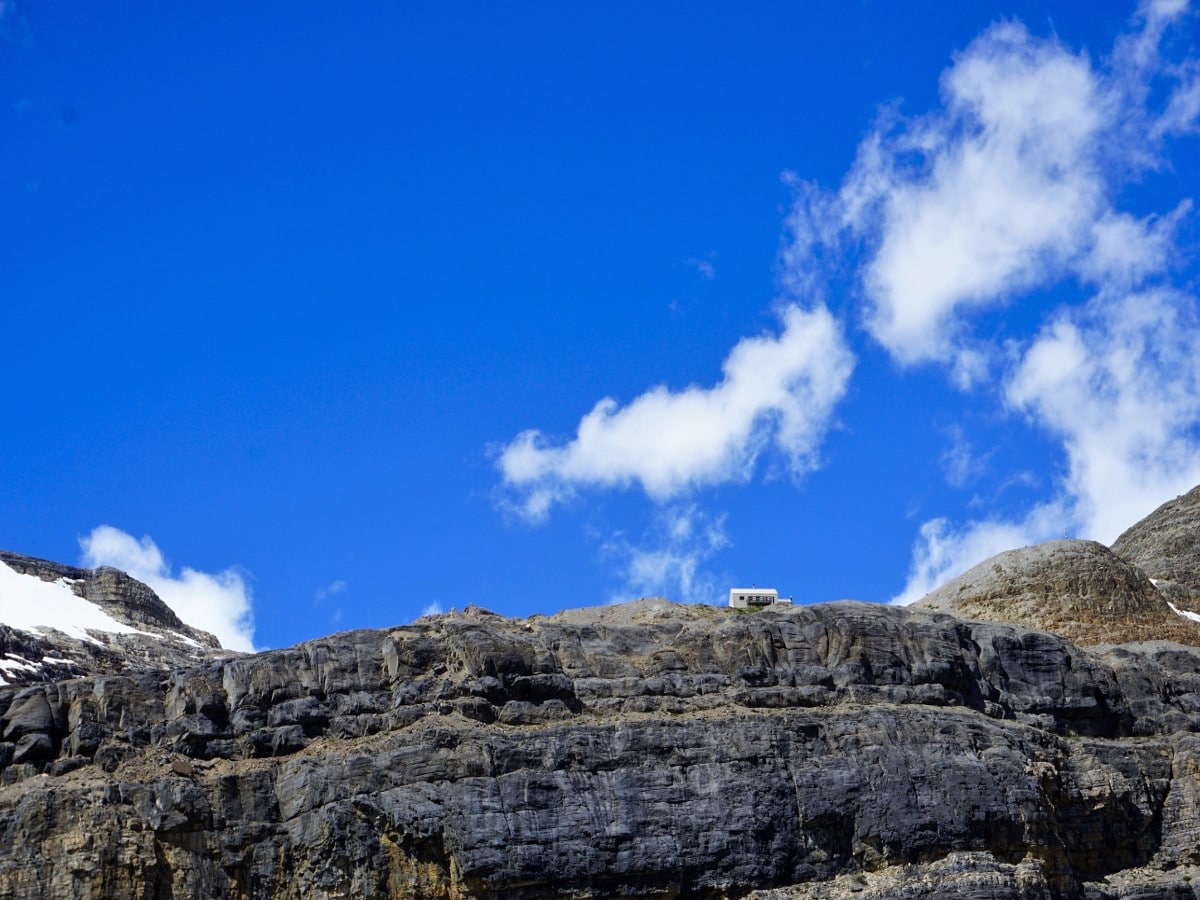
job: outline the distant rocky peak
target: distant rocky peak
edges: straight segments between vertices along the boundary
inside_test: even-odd
[[[1102,545],[1092,541],[1062,539],[1000,553],[975,566],[915,604],[928,611],[947,612],[964,619],[998,622],[1053,632],[1084,646],[1158,640],[1168,640],[1200,646],[1200,624],[1187,615],[1142,569]]]
[[[1164,504],[1120,535],[1111,547],[1115,553],[1143,570],[1163,588],[1183,602],[1200,603],[1200,485],[1188,492]]]
[[[7,683],[45,681],[91,674],[110,674],[151,669],[162,670],[190,665],[217,655],[227,655],[214,635],[187,625],[149,586],[112,567],[84,569],[0,549],[0,680]]]
[[[920,600],[916,607],[969,619],[999,622],[1054,632],[1084,646],[1164,639],[1200,647],[1200,490],[1200,486],[1164,504],[1121,534],[1110,549],[1092,541],[1062,539],[1004,552],[987,559]]]
[[[150,587],[116,568],[105,566],[94,569],[81,569],[0,549],[0,561],[18,573],[35,577],[45,582],[55,582],[61,579],[79,597],[97,605],[119,622],[135,627],[153,627],[172,630],[182,630],[188,627],[171,608],[164,603]],[[219,642],[209,634],[213,646],[219,646]]]

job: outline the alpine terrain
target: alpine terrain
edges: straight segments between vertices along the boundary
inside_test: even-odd
[[[253,656],[223,652],[211,636],[187,627],[144,585],[112,569],[86,570],[0,553],[0,676],[0,898],[539,898],[543,897],[968,898],[1192,898],[1200,896],[1200,487],[1129,528],[1112,547],[1066,539],[996,555],[909,608],[846,601],[749,612],[658,599],[511,620],[474,607],[387,630],[348,632]]]

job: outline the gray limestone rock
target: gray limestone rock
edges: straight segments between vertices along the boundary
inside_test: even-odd
[[[1187,493],[1164,504],[1120,535],[1113,545],[1113,552],[1142,568],[1150,577],[1175,582],[1200,593],[1200,485]]]
[[[742,612],[652,599],[513,621],[475,607],[390,630],[349,632],[258,655],[223,655],[161,610],[150,590],[110,570],[88,572],[4,553],[0,560],[51,581],[64,577],[123,623],[192,641],[106,642],[90,655],[50,656],[47,637],[0,627],[0,649],[39,663],[34,683],[0,686],[0,898],[542,898],[546,897],[965,898],[1117,900],[1200,897],[1200,631],[1182,614],[1200,594],[1194,490],[1125,534],[1111,550],[1087,541],[1058,541],[996,556],[909,609],[846,602]]]
[[[403,629],[344,633],[290,648],[153,675],[89,677],[29,688],[2,688],[0,897],[336,897],[741,896],[752,890],[794,891],[776,896],[1115,896],[1104,880],[1199,865],[1200,650],[1164,642],[1087,651],[1051,634],[925,612],[849,602],[744,613],[656,602],[657,610],[608,608],[518,621],[474,612],[428,618]]]

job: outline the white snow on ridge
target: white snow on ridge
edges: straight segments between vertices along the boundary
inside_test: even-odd
[[[147,633],[118,622],[97,605],[75,595],[63,579],[52,583],[43,581],[35,576],[22,575],[0,560],[0,622],[12,628],[29,632],[51,627],[75,638],[99,644],[85,629],[122,634]]]
[[[1200,623],[1200,614],[1180,609],[1168,601],[1168,606],[1178,615],[1193,621]]]

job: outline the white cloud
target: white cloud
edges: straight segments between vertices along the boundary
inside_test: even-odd
[[[176,576],[153,540],[148,536],[138,539],[112,526],[101,525],[79,541],[83,553],[82,564],[87,567],[112,566],[147,584],[186,624],[214,634],[226,649],[253,652],[253,622],[250,591],[241,572],[231,568],[212,574],[183,567]]]
[[[702,565],[730,543],[725,530],[725,516],[710,516],[693,504],[672,506],[658,512],[650,532],[639,545],[633,545],[622,535],[615,535],[605,546],[603,551],[620,560],[625,582],[612,599],[619,602],[646,596],[664,596],[680,602],[717,602],[727,587],[702,569]]]
[[[1096,297],[1084,307],[1061,310],[1027,345],[1005,382],[1005,404],[1062,443],[1066,468],[1052,498],[1019,518],[987,518],[956,527],[943,517],[925,523],[919,531],[907,584],[893,602],[909,603],[994,553],[1062,536],[1078,536],[1110,543],[1124,530],[1165,501],[1200,484],[1200,321],[1195,297],[1162,287]]]
[[[1033,40],[1020,24],[995,25],[969,47],[942,79],[943,110],[913,122],[884,122],[864,144],[840,194],[847,224],[870,242],[874,250],[863,274],[867,328],[902,364],[928,360],[953,361],[963,347],[962,314],[1007,301],[1014,293],[1051,280],[1088,245],[1092,225],[1104,207],[1104,189],[1093,150],[1106,116],[1105,99],[1087,59],[1071,54],[1055,42]]]
[[[1083,309],[1063,312],[1035,338],[1007,386],[1007,401],[1063,441],[1069,468],[1062,489],[1071,502],[1076,533],[1107,543],[1164,500],[1183,492],[1200,482],[1200,367],[1200,330],[1193,298],[1166,288],[1112,297],[1099,296]]]
[[[1151,216],[1141,219],[1111,211],[1106,213],[1092,226],[1092,248],[1079,262],[1079,275],[1088,282],[1108,288],[1115,286],[1132,286],[1165,269],[1175,255],[1175,231],[1181,219],[1191,211],[1192,203],[1184,199],[1171,214],[1161,217]]]
[[[444,611],[440,602],[434,601],[423,607],[420,616],[441,615]]]
[[[1200,113],[1200,64],[1195,59],[1167,65],[1159,58],[1158,44],[1164,30],[1182,11],[1178,3],[1145,4],[1139,18],[1143,27],[1119,41],[1105,68],[1053,40],[1036,38],[1017,22],[992,26],[957,57],[941,79],[942,106],[922,117],[905,118],[887,109],[863,142],[838,194],[829,194],[790,179],[797,188],[783,260],[785,284],[806,286],[828,275],[846,255],[850,235],[863,243],[866,254],[858,272],[865,328],[903,365],[935,360],[950,365],[955,382],[964,387],[983,382],[996,353],[970,329],[980,312],[1027,299],[1031,291],[1071,278],[1108,286],[1114,279],[1130,284],[1163,267],[1173,253],[1173,232],[1189,203],[1164,216],[1141,219],[1112,208],[1120,187],[1144,170],[1163,167],[1161,144],[1164,136],[1196,130]]]
[[[1200,481],[1200,382],[1195,357],[1200,338],[1195,295],[1169,286],[1173,270],[1186,262],[1177,237],[1193,211],[1187,198],[1155,211],[1122,209],[1129,188],[1150,172],[1169,176],[1171,139],[1200,132],[1200,60],[1165,55],[1194,52],[1193,44],[1165,39],[1187,11],[1183,0],[1145,1],[1108,58],[1097,60],[1011,22],[994,25],[957,55],[941,79],[941,105],[923,116],[905,118],[893,105],[871,127],[838,191],[825,191],[786,172],[795,194],[780,255],[781,283],[792,297],[824,297],[835,284],[859,304],[860,324],[900,366],[941,364],[954,386],[1050,437],[1062,452],[1062,468],[1038,502],[1019,510],[959,524],[940,516],[921,526],[902,602],[912,600],[994,552],[1067,534],[1108,540],[1160,502]],[[527,430],[504,448],[498,463],[515,509],[535,521],[580,489],[640,486],[655,500],[668,501],[700,486],[748,479],[765,450],[780,449],[797,475],[809,468],[854,364],[841,330],[822,306],[808,313],[790,306],[780,335],[743,340],[728,357],[723,381],[711,388],[653,389],[624,406],[606,398],[581,420],[573,440],[554,441]],[[631,583],[682,583],[704,557],[703,544],[677,549],[662,537],[638,549],[623,545]],[[959,431],[942,460],[949,483],[962,486],[995,468]],[[998,471],[993,505],[1013,479]],[[1162,196],[1157,184],[1138,198]],[[998,311],[1022,307],[1001,321]]]
[[[517,498],[511,507],[530,521],[544,520],[553,504],[571,496],[579,488],[624,488],[636,482],[656,501],[666,501],[696,487],[749,479],[759,455],[770,446],[782,453],[792,474],[798,476],[817,466],[817,452],[835,406],[843,395],[854,362],[838,324],[823,306],[807,312],[792,304],[782,311],[783,331],[778,335],[744,338],[733,348],[723,364],[723,380],[711,389],[694,386],[675,392],[658,385],[623,407],[613,398],[604,398],[580,421],[574,440],[556,444],[535,429],[520,433],[499,455],[498,464],[504,483]]]
[[[972,330],[978,309],[1015,302],[1044,302],[1033,291],[1068,279],[1094,295],[1084,303],[1052,309],[1036,333],[1008,340],[1009,368],[998,381],[1001,406],[1052,437],[1063,449],[1064,469],[1051,496],[1022,515],[988,517],[956,527],[943,517],[924,523],[918,536],[908,583],[896,600],[907,603],[996,551],[1071,534],[1107,542],[1160,503],[1200,482],[1200,326],[1195,295],[1166,285],[1179,255],[1176,232],[1193,207],[1189,198],[1158,215],[1134,216],[1113,206],[1123,186],[1143,171],[1168,168],[1165,138],[1197,130],[1200,70],[1195,59],[1167,64],[1159,57],[1160,40],[1183,3],[1147,3],[1139,10],[1139,28],[1119,40],[1105,67],[1010,24],[994,27],[960,55],[943,79],[944,109],[889,131],[879,128],[865,141],[839,198],[845,219],[868,243],[864,286],[867,328],[902,364],[933,359],[948,365],[957,383],[975,383],[1003,355]],[[961,377],[963,356],[986,361],[973,379]]]
[[[1172,94],[1166,108],[1154,124],[1151,134],[1156,139],[1166,136],[1196,133],[1200,128],[1200,65],[1195,60],[1179,67],[1176,72],[1180,85]]]

